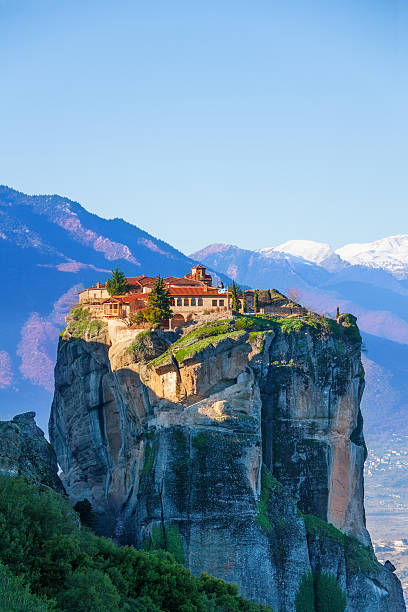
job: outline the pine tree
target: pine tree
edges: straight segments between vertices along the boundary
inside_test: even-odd
[[[174,315],[170,307],[171,301],[171,297],[165,286],[163,279],[158,275],[154,286],[149,296],[147,305],[144,311],[144,315],[147,321],[151,323],[160,323],[164,320],[169,319]]]
[[[259,301],[258,292],[257,288],[254,292],[254,311],[255,313],[258,312],[259,306]]]
[[[338,307],[337,305],[336,315],[336,319],[339,319],[340,315],[339,305]]]
[[[243,293],[242,308],[244,313],[248,312],[247,311],[247,306],[246,293],[244,289]]]
[[[129,288],[126,278],[123,272],[117,266],[112,272],[112,276],[107,280],[106,284],[106,288],[108,292],[111,296],[124,294],[128,292]]]

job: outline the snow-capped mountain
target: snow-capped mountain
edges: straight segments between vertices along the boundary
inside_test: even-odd
[[[385,270],[390,272],[399,279],[404,279],[408,277],[408,235],[403,234],[384,238],[370,243],[362,243],[348,244],[336,250],[337,255],[343,260],[352,265],[357,265]]]
[[[320,266],[329,271],[335,271],[341,269],[345,264],[337,254],[333,250],[329,244],[308,240],[291,240],[275,247],[266,247],[257,251],[267,257],[271,257],[278,253],[285,254],[294,257],[301,258],[306,261]]]

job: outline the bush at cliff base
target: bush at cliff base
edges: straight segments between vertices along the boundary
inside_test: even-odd
[[[338,584],[335,576],[331,574],[323,573],[316,574],[314,579],[316,603],[316,612],[344,612],[346,608],[346,596]]]
[[[317,574],[308,573],[302,578],[296,598],[295,602],[296,612],[344,612],[346,608],[346,595],[338,584],[335,575],[324,573],[315,573]]]
[[[79,518],[65,498],[48,488],[32,486],[23,479],[0,476],[0,570],[0,612],[46,612],[53,610],[68,612],[111,612],[125,611],[160,612],[224,612],[270,612],[270,608],[247,601],[238,596],[237,587],[204,574],[198,578],[194,577],[166,551],[151,552],[141,551],[129,546],[117,547],[110,539],[97,536],[80,525]]]

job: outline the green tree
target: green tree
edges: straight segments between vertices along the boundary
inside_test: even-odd
[[[258,291],[259,290],[255,289],[254,294],[254,311],[255,313],[258,312],[259,308],[259,300]]]
[[[173,313],[170,306],[171,302],[171,298],[170,294],[166,289],[163,279],[158,275],[154,286],[149,296],[147,305],[144,311],[144,315],[147,321],[151,323],[160,323],[164,320],[169,319],[173,316]]]
[[[246,296],[246,292],[244,289],[242,296],[242,309],[245,314],[247,311],[247,303]]]
[[[338,307],[337,305],[336,314],[336,319],[339,319],[340,315],[339,305]]]
[[[296,595],[295,604],[296,608],[296,612],[315,612],[314,578],[311,572],[303,575],[302,579],[299,585],[298,591]]]
[[[239,310],[238,290],[234,280],[230,288],[232,300],[232,310],[236,312],[240,311]]]
[[[128,292],[129,288],[126,278],[123,272],[117,266],[112,272],[112,276],[107,280],[106,284],[106,288],[108,292],[111,296],[124,294]]]
[[[347,602],[345,594],[339,585],[335,576],[331,574],[323,573],[319,573],[315,575],[315,600],[316,612],[345,612]]]
[[[53,602],[44,600],[31,594],[28,587],[23,583],[22,579],[13,575],[7,567],[0,563],[0,610],[10,612],[49,612],[56,609]]]
[[[72,575],[67,578],[66,585],[66,589],[61,599],[61,602],[64,612],[119,612],[120,595],[107,574],[99,570],[91,569],[83,569],[81,568],[74,571]]]

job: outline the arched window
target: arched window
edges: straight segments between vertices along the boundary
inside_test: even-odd
[[[184,298],[184,306],[188,306],[189,304],[189,300],[188,298]]]
[[[191,298],[191,306],[195,306],[196,304],[196,298]]]
[[[198,306],[202,306],[203,304],[203,299],[199,297],[198,300]]]
[[[181,298],[177,298],[177,306],[182,306],[182,300]]]
[[[174,298],[171,298],[170,303],[171,306],[174,306],[175,305],[175,301]]]

